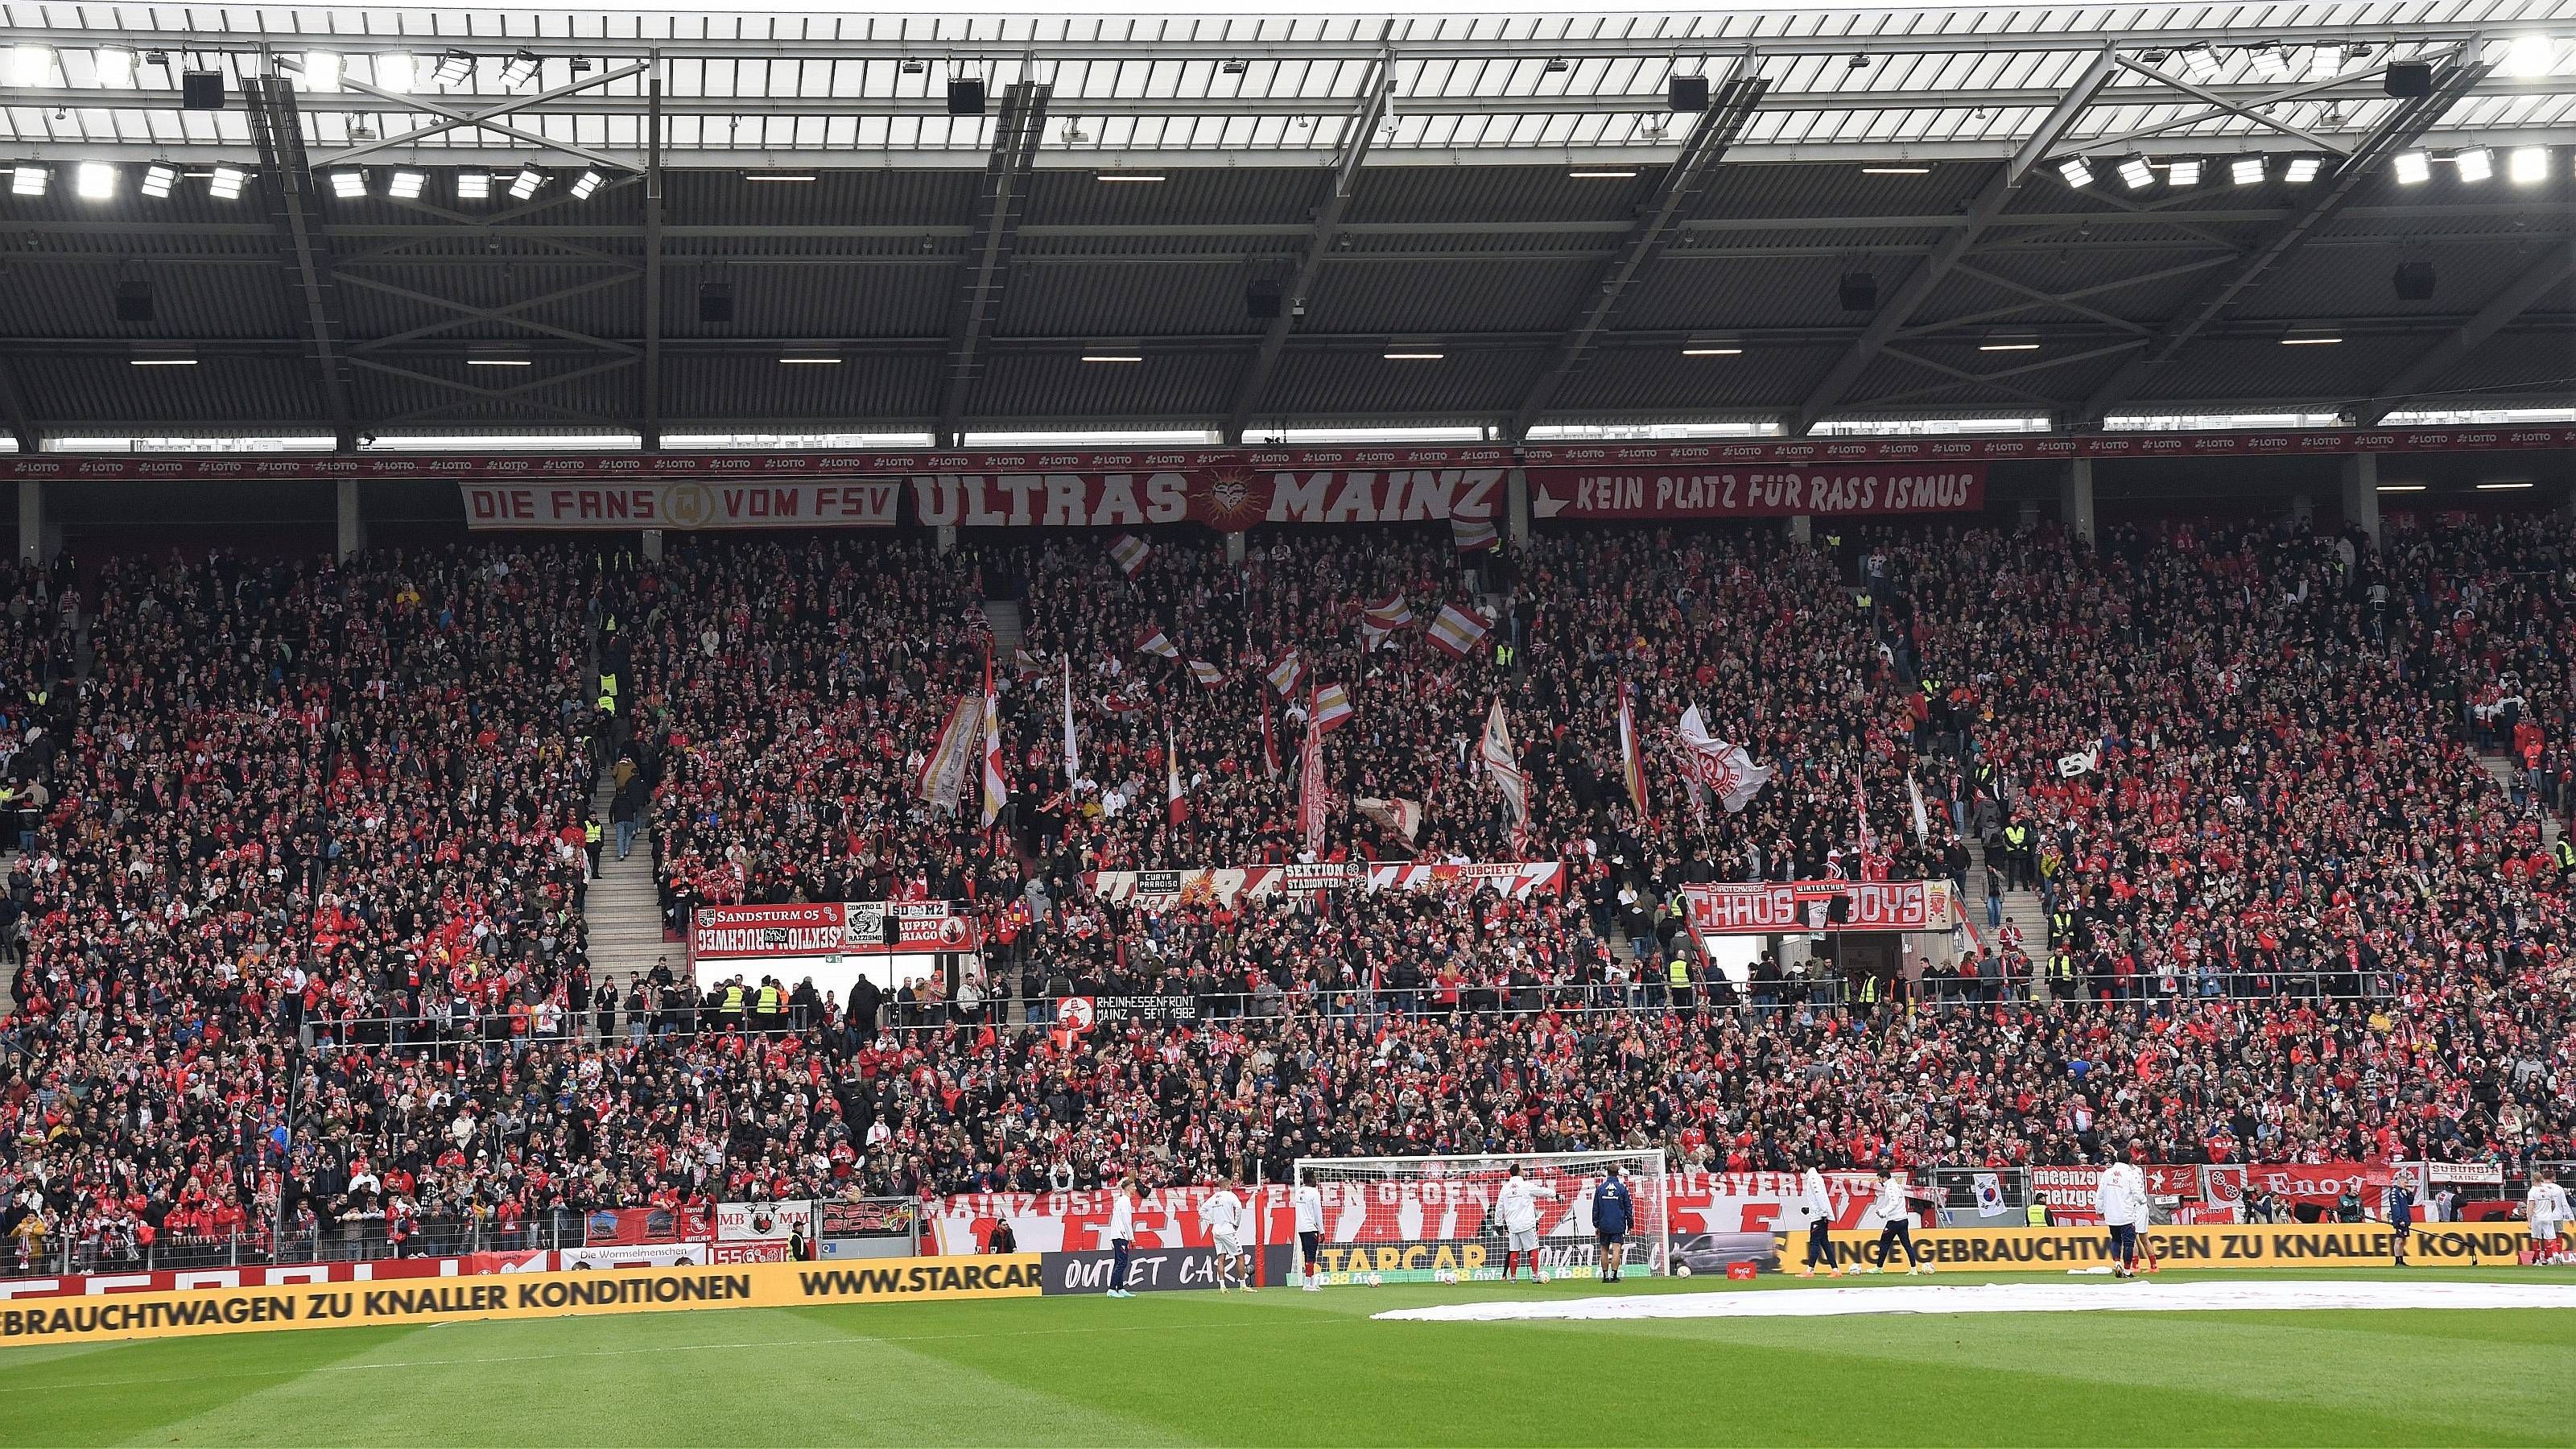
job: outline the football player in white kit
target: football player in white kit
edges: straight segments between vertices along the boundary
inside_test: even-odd
[[[1219,1292],[1238,1286],[1252,1292],[1251,1257],[1242,1242],[1246,1207],[1234,1176],[1230,1176],[1201,1202],[1198,1210],[1201,1223],[1210,1230]]]
[[[1302,1291],[1320,1292],[1319,1257],[1323,1226],[1323,1202],[1319,1187],[1311,1182],[1300,1182],[1292,1192],[1294,1220],[1303,1272]]]

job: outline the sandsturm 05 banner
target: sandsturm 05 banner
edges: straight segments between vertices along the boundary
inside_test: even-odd
[[[943,901],[863,902],[700,906],[692,913],[689,946],[693,960],[748,959],[865,953],[965,951],[975,949],[979,937],[973,920]],[[891,946],[885,941],[885,924],[889,916],[897,924],[897,942]]]

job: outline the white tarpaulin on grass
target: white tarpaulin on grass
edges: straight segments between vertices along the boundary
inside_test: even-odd
[[[2078,1284],[1927,1285],[1772,1291],[1722,1291],[1451,1304],[1378,1313],[1375,1319],[1451,1322],[1806,1317],[1888,1314],[2019,1313],[2118,1311],[2227,1311],[2231,1310],[2576,1308],[2576,1283],[2528,1284],[2388,1281],[2186,1283],[2105,1280]]]

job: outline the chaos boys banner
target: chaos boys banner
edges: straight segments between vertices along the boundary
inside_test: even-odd
[[[1708,934],[1774,934],[1809,931],[1930,931],[1947,929],[1953,923],[1952,892],[1945,881],[1864,882],[1814,881],[1790,883],[1696,884],[1681,888],[1695,928]],[[1838,898],[1850,902],[1847,919],[1829,920],[1831,904]]]
[[[1370,892],[1487,886],[1515,898],[1562,892],[1563,868],[1560,863],[1356,864],[1284,865],[1179,870],[1086,872],[1081,879],[1086,890],[1103,899],[1158,907],[1215,902],[1231,905],[1244,898],[1283,894],[1304,895],[1327,890],[1357,888]]]

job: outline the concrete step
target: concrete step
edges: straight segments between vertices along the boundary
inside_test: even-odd
[[[2501,753],[2480,753],[2477,760],[2509,797],[2520,785],[2521,772],[2511,757]],[[2544,809],[2536,802],[2523,808],[2526,815],[2536,816],[2539,820],[2544,848],[2554,847],[2562,831],[2562,822],[2552,813]]]
[[[585,938],[594,984],[614,979],[621,983],[651,970],[658,961],[669,956],[675,971],[684,970],[685,952],[681,944],[664,940],[650,848],[640,831],[635,847],[624,861],[615,856],[615,827],[607,821],[607,811],[614,795],[612,778],[604,772],[593,795],[594,814],[609,829],[599,877],[590,883],[585,900]]]
[[[2046,999],[2045,964],[2051,947],[2044,901],[2036,890],[2008,889],[2000,897],[2004,919],[2020,930],[2023,949],[2031,960],[2034,974],[2033,991],[2036,999]],[[1972,941],[1979,947],[1995,944],[1999,931],[1989,927],[1984,893],[1985,851],[1973,838],[1966,843],[1970,859],[1965,897],[1960,904],[1969,922]]]
[[[1015,659],[1015,653],[1024,638],[1024,622],[1020,603],[1015,600],[985,600],[982,607],[994,640],[993,654],[997,668],[1006,667]]]

